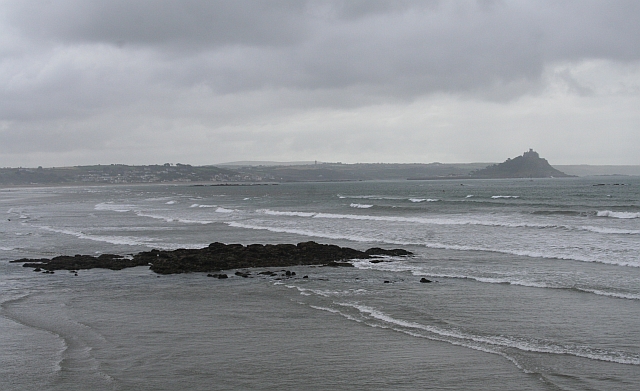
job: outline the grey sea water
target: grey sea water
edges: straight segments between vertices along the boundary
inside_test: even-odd
[[[3,389],[79,390],[344,389],[350,390],[407,389],[630,390],[640,385],[640,177],[605,177],[584,179],[366,182],[289,184],[254,186],[132,185],[0,189],[0,325],[0,383]],[[145,267],[117,271],[95,270],[44,274],[7,262],[14,259],[102,253],[131,254],[153,248],[201,248],[216,240],[227,243],[296,243],[310,240],[364,249],[375,246],[405,248],[417,254],[411,258],[387,258],[385,262],[353,261],[354,268],[297,267],[293,278],[258,277],[248,278],[211,279],[201,274],[157,276]],[[435,282],[420,283],[422,276]]]

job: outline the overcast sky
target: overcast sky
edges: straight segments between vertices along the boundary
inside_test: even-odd
[[[377,162],[497,162],[533,148],[553,164],[640,164],[640,1],[537,0],[525,1],[349,0],[289,1],[41,0],[0,0],[0,166],[53,166],[95,164],[161,164],[167,162],[200,165],[239,160]]]

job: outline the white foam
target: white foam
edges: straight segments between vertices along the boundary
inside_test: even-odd
[[[105,203],[101,203],[97,204],[94,206],[94,210],[101,210],[119,212],[128,212],[135,208],[133,205],[123,204],[115,204],[111,202],[107,202]]]
[[[137,216],[141,217],[145,217],[154,219],[163,220],[167,222],[176,222],[188,224],[200,224],[204,225],[213,223],[213,221],[203,220],[197,220],[180,218],[163,216],[159,215],[142,212],[138,211],[139,212],[135,212]]]
[[[513,223],[507,222],[478,220],[459,218],[455,219],[449,218],[432,218],[412,217],[390,216],[377,216],[367,215],[345,214],[324,213],[314,212],[280,211],[275,211],[267,209],[260,209],[255,212],[270,215],[306,217],[316,218],[333,219],[366,220],[377,221],[400,222],[405,222],[423,224],[446,225],[473,225],[496,226],[501,226],[514,228],[519,227],[544,228],[556,228],[559,227],[555,225],[524,223]]]
[[[581,226],[576,228],[588,231],[605,234],[629,234],[631,235],[640,234],[640,230],[633,230],[613,228],[608,227],[586,226]]]
[[[164,204],[170,205],[175,204],[176,204],[176,201],[172,201],[174,200],[170,201],[169,201]]]
[[[426,201],[426,199],[414,198],[410,198],[409,201],[416,203],[422,202]]]
[[[464,198],[470,198],[474,197],[474,195],[468,195]]]
[[[360,242],[382,242],[376,239],[351,235],[334,234],[330,233],[315,232],[307,230],[287,228],[283,228],[259,226],[236,222],[224,222],[231,227],[258,230],[266,230],[271,232],[295,234],[305,236],[318,237],[332,239],[342,239]],[[396,243],[401,245],[403,243]]]
[[[362,204],[356,203],[352,203],[351,202],[350,207],[354,208],[367,209],[373,207],[373,205],[369,204]]]
[[[217,210],[216,208],[215,212],[220,213],[232,213],[236,211],[237,210],[222,208],[224,207],[217,207]]]
[[[462,343],[457,341],[441,338],[431,335],[429,336],[410,331],[410,330],[372,323],[365,322],[363,319],[359,319],[355,317],[340,311],[331,308],[312,305],[308,305],[312,308],[340,315],[350,320],[360,323],[364,323],[371,327],[378,328],[387,329],[403,333],[414,337],[425,338],[431,340],[449,343],[456,346],[460,346],[488,353],[502,356],[513,363],[517,367],[526,373],[532,373],[532,372],[524,368],[513,358],[502,352],[482,346],[466,343]]]
[[[76,231],[68,229],[62,229],[45,226],[40,226],[39,228],[48,231],[74,236],[80,239],[82,239],[108,243],[118,245],[143,246],[152,247],[152,242],[158,241],[157,239],[151,238],[124,236],[90,235],[91,234],[86,234],[80,231]]]
[[[0,250],[3,251],[11,251],[15,249],[11,247],[4,247],[0,246]]]
[[[608,258],[589,258],[577,255],[568,256],[559,254],[538,252],[534,251],[502,249],[478,247],[458,245],[449,245],[438,243],[427,243],[423,245],[429,248],[454,250],[463,251],[477,251],[501,253],[535,258],[556,259],[605,264],[621,266],[640,267],[640,262],[629,262],[612,260]]]
[[[414,223],[419,224],[446,225],[472,225],[513,228],[534,228],[553,229],[584,230],[596,233],[607,234],[640,234],[640,230],[632,230],[591,226],[578,226],[547,224],[510,222],[460,218],[432,218],[412,217],[390,216],[379,216],[347,214],[320,213],[314,212],[280,211],[275,211],[267,209],[258,209],[256,213],[278,216],[305,217],[331,219],[364,220]],[[352,205],[360,205],[358,204],[351,204],[352,207],[357,208]]]
[[[316,215],[316,213],[314,212],[306,212],[284,211],[275,211],[267,209],[260,209],[255,211],[258,213],[261,213],[269,215],[284,216],[289,216],[308,217],[312,217]]]
[[[360,294],[367,293],[367,290],[363,289],[351,289],[339,291],[325,290],[305,288],[293,285],[284,285],[288,288],[293,289],[297,289],[301,294],[306,295],[310,295],[309,291],[310,292],[317,295],[324,297],[329,297],[338,296],[338,297],[355,295]]]
[[[419,276],[427,276],[435,278],[443,278],[466,279],[473,280],[484,283],[497,284],[505,284],[521,286],[527,287],[542,288],[550,288],[549,286],[543,283],[519,279],[498,278],[486,277],[482,277],[465,275],[445,274],[439,274],[427,273],[416,271],[412,273]]]
[[[402,200],[405,198],[401,197],[382,196],[374,195],[362,195],[348,196],[338,195],[339,198],[344,199],[361,199],[382,200]]]
[[[520,198],[520,196],[504,195],[498,195],[490,197],[493,199],[508,199],[512,198],[515,199]]]
[[[313,305],[309,305],[309,307],[320,310],[325,311],[336,314],[338,314],[350,320],[355,321],[360,323],[363,321],[348,314],[346,314],[342,312],[341,311],[326,307],[317,306]]]
[[[574,289],[585,292],[592,293],[598,295],[617,298],[623,299],[634,300],[640,300],[640,294],[633,294],[629,293],[629,294],[624,293],[612,292],[607,292],[605,291],[592,289],[574,288]]]
[[[618,212],[607,210],[603,210],[605,211],[598,211],[597,214],[598,217],[608,217],[622,219],[631,219],[640,218],[640,212]]]

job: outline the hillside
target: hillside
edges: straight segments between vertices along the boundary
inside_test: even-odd
[[[133,166],[119,164],[84,166],[44,168],[0,168],[0,185],[30,185],[53,184],[94,183],[144,183],[206,181],[241,181],[245,179],[241,174],[235,171],[211,166],[202,166],[196,167],[186,164],[179,164],[172,165],[168,163],[163,165]]]

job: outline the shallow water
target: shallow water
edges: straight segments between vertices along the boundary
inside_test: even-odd
[[[164,389],[443,389],[628,390],[640,381],[640,180],[631,178],[467,181],[430,181],[338,183],[224,187],[172,185],[0,189],[0,209],[7,213],[0,225],[0,348],[0,380],[11,389]],[[298,267],[294,278],[255,277],[218,280],[199,274],[160,276],[142,267],[115,272],[94,270],[46,275],[6,262],[11,259],[81,253],[133,253],[154,248],[202,247],[215,240],[230,243],[297,243],[308,239],[363,249],[375,246],[407,248],[417,254],[411,258],[389,258],[384,262],[353,261],[355,268]],[[421,276],[435,282],[420,284]]]

